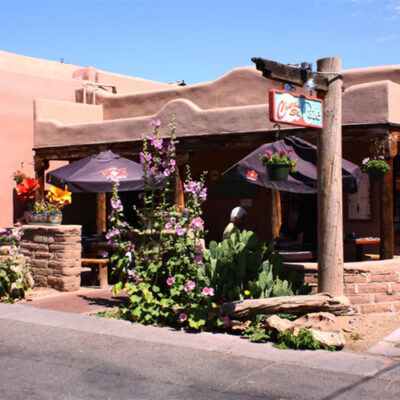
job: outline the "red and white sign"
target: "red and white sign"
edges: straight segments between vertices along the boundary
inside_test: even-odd
[[[287,91],[274,89],[269,91],[269,117],[272,122],[289,124],[293,125],[317,128],[323,128],[323,101],[315,97],[302,95]]]

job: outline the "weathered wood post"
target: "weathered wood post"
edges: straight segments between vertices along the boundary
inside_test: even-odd
[[[388,161],[390,167],[390,171],[384,175],[384,179],[380,184],[381,189],[380,226],[380,234],[381,238],[380,251],[380,259],[392,259],[394,254],[394,235],[393,212],[393,160],[391,157]]]
[[[343,296],[343,217],[342,194],[342,86],[342,79],[331,75],[328,91],[318,91],[318,97],[324,100],[324,128],[317,134],[318,182],[318,292],[327,292],[336,296]],[[317,60],[317,68],[318,72],[340,73],[341,67],[341,59],[336,57]]]
[[[96,234],[101,236],[104,231],[105,233],[106,229],[106,193],[102,192],[103,193],[96,193],[96,207],[97,211],[96,216]]]
[[[272,189],[270,190],[271,196],[271,239],[272,241],[279,237],[280,228],[282,223],[281,203],[281,199],[280,192],[281,191]]]

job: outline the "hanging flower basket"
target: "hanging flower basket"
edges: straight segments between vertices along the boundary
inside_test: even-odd
[[[289,149],[289,152],[287,153],[283,150],[274,153],[270,150],[265,150],[265,154],[262,155],[259,159],[262,164],[267,167],[268,174],[269,180],[274,181],[284,181],[288,179],[289,171],[294,172],[298,172],[296,167],[297,161],[291,158],[292,149]]]
[[[371,181],[376,182],[382,181],[384,177],[384,175],[390,171],[390,167],[388,163],[383,159],[371,159],[367,158],[363,160],[363,169],[362,167],[363,172],[368,173]]]
[[[268,164],[267,167],[268,174],[269,180],[274,181],[286,181],[288,178],[289,173],[291,166],[290,164],[276,163],[278,164]]]

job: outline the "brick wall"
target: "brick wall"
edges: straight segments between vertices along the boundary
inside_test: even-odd
[[[394,259],[392,260],[370,261],[355,263],[345,263],[344,270],[345,283],[343,289],[344,295],[349,297],[351,303],[355,311],[362,313],[395,312],[400,312],[400,259]],[[305,282],[312,287],[314,292],[316,292],[318,279],[317,268],[317,263],[286,263],[285,266],[290,269],[304,270],[305,276]]]
[[[22,239],[20,245],[20,252],[29,259],[31,273],[35,281],[35,286],[54,288],[63,291],[72,291],[79,290],[80,286],[81,262],[81,225],[24,225],[22,228]]]

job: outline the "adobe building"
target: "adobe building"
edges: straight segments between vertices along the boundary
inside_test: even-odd
[[[208,180],[209,196],[204,209],[208,239],[220,239],[232,208],[241,204],[248,210],[247,228],[254,230],[263,238],[270,240],[271,194],[268,189],[247,183],[233,174],[221,177],[221,173],[262,144],[275,140],[276,129],[268,116],[268,91],[273,88],[282,89],[282,83],[263,77],[255,66],[234,69],[215,81],[181,87],[160,84],[151,88],[133,84],[125,91],[113,90],[100,85],[113,83],[111,74],[99,73],[92,79],[90,68],[76,71],[73,76],[82,78],[81,85],[89,78],[100,84],[95,89],[79,87],[74,100],[41,98],[37,95],[34,101],[34,135],[35,171],[43,182],[45,172],[50,168],[48,163],[55,160],[70,161],[108,149],[137,161],[142,135],[150,132],[150,122],[155,119],[162,120],[161,134],[167,137],[167,125],[172,115],[176,114],[179,158],[190,165],[196,178],[204,169],[210,172]],[[394,212],[389,209],[390,225],[394,227],[395,243],[400,245],[400,163],[397,155],[400,123],[400,66],[384,66],[343,71],[344,82],[342,126],[343,142],[343,157],[359,165],[365,157],[372,157],[375,144],[381,145],[392,167],[383,187],[386,194],[393,196]],[[356,195],[344,194],[344,232],[362,236],[381,236],[381,187],[376,184],[369,185],[369,179],[365,179]],[[282,125],[281,135],[296,135],[315,144],[318,130],[314,129]],[[299,201],[308,206],[308,212],[314,210],[314,216],[310,216],[310,227],[314,227],[316,206],[312,197],[301,198],[291,195],[282,195],[282,209]],[[297,93],[308,94],[309,90],[297,86]],[[370,250],[378,253],[377,246]]]
[[[14,194],[15,183],[12,179],[12,173],[16,170],[22,170],[29,176],[34,176],[35,169],[33,164],[34,126],[34,116],[33,101],[37,98],[61,101],[67,104],[75,104],[77,90],[82,89],[86,82],[108,82],[111,86],[108,90],[117,90],[119,94],[140,92],[168,87],[168,84],[157,82],[110,73],[92,68],[84,68],[74,65],[19,55],[0,50],[0,122],[1,126],[0,137],[3,145],[0,151],[0,203],[2,211],[0,215],[0,226],[5,227],[10,226],[22,212],[24,206]],[[56,120],[74,122],[81,122],[80,116],[74,121],[69,109],[65,109],[60,115],[52,115]],[[53,161],[49,167],[55,168],[61,164]],[[41,110],[41,118],[45,117],[44,110]],[[51,108],[45,111],[51,115]]]

